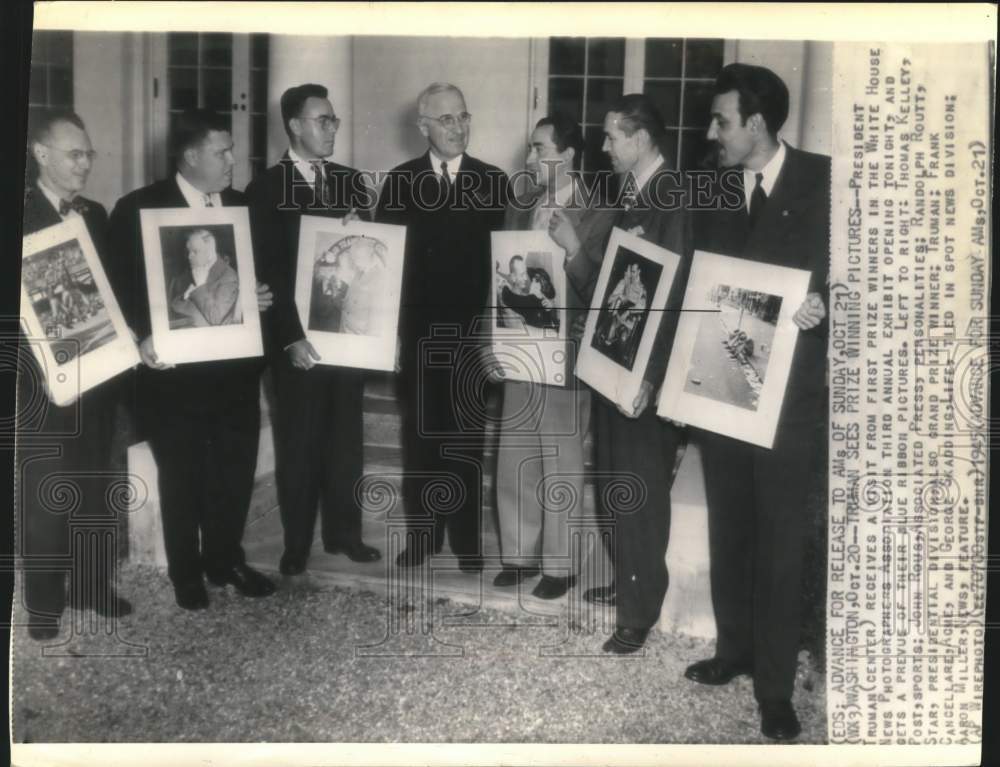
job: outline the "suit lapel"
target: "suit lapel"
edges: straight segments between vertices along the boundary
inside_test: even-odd
[[[757,247],[773,245],[782,235],[787,226],[794,221],[798,213],[798,205],[802,198],[798,191],[800,176],[798,172],[798,163],[799,159],[795,150],[786,144],[786,154],[784,162],[763,212],[755,227],[747,237],[747,251]]]

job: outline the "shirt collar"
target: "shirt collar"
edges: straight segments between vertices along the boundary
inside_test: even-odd
[[[206,193],[197,189],[178,171],[175,175],[175,179],[178,186],[189,207],[196,208],[200,208],[207,207],[205,201]],[[208,194],[214,206],[221,207],[221,196],[219,192]]]
[[[51,190],[42,182],[41,178],[39,178],[36,185],[57,212],[60,210],[60,206],[61,198]],[[72,215],[72,210],[71,212],[66,215]]]
[[[770,197],[786,156],[786,145],[781,141],[778,149],[774,155],[760,171],[744,170],[743,175],[745,188],[748,192],[747,196],[749,199],[749,192],[753,190],[756,184],[756,176],[758,172],[763,175],[762,186],[766,195]]]
[[[564,208],[572,197],[576,182],[576,179],[571,177],[568,183],[557,189],[550,195],[547,186],[540,194],[536,205],[540,207]]]
[[[449,174],[453,177],[459,172],[464,154],[447,161]],[[441,163],[445,162],[442,158],[438,157],[433,150],[429,150],[430,159],[432,167],[436,175],[441,175]]]
[[[664,159],[662,155],[658,153],[656,160],[647,167],[638,177],[634,177],[636,186],[635,187],[636,194],[640,193],[652,176],[660,167],[664,163]]]
[[[325,162],[327,158],[312,160],[308,160],[298,155],[290,146],[288,150],[289,159],[291,159],[302,177],[311,184],[315,182],[315,163]]]

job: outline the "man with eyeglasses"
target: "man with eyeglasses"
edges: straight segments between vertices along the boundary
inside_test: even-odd
[[[24,559],[24,602],[29,614],[29,635],[38,642],[57,637],[66,602],[66,578],[63,570],[36,568],[42,558],[69,558],[70,521],[90,517],[114,518],[105,499],[112,474],[112,441],[116,405],[122,389],[120,376],[82,394],[76,402],[61,407],[46,401],[41,409],[30,405],[48,399],[43,387],[44,375],[23,342],[19,351],[17,383],[18,408],[16,430],[19,437],[15,462],[19,476],[18,509],[19,553]],[[96,157],[82,119],[71,111],[50,111],[40,119],[31,134],[29,146],[37,177],[25,190],[23,225],[25,235],[77,218],[82,218],[103,264],[107,267],[105,241],[108,215],[101,204],[81,196]],[[105,616],[123,616],[133,612],[130,603],[115,591],[114,552],[74,563],[71,592],[84,597],[81,606]],[[62,474],[73,481],[79,494],[80,506],[66,514],[52,508],[52,492],[44,490],[46,479]]]
[[[255,358],[168,365],[160,360],[153,345],[141,230],[142,209],[246,206],[246,197],[231,188],[235,149],[226,118],[216,113],[200,109],[181,112],[172,128],[171,150],[177,171],[170,177],[129,193],[118,201],[110,217],[109,236],[114,262],[111,276],[127,322],[140,341],[139,350],[144,364],[137,369],[136,412],[140,432],[148,438],[157,465],[161,515],[168,569],[178,607],[189,610],[205,609],[209,603],[204,578],[215,587],[233,586],[244,597],[265,597],[275,592],[274,582],[247,565],[241,543],[253,490],[260,429],[260,388],[261,360]],[[271,306],[271,294],[266,285],[257,284],[258,310]],[[255,261],[261,250],[255,242]]]
[[[428,152],[393,169],[385,179],[376,215],[377,221],[408,226],[400,324],[400,355],[405,394],[403,432],[406,474],[404,492],[408,526],[406,547],[398,556],[395,564],[405,567],[419,566],[429,554],[441,551],[446,527],[450,546],[463,571],[477,573],[482,570],[481,539],[482,455],[485,415],[477,383],[485,380],[484,366],[489,348],[489,333],[477,335],[476,321],[485,315],[491,289],[490,231],[502,229],[508,194],[508,179],[501,170],[466,154],[472,122],[462,92],[450,83],[432,83],[417,97],[417,126],[428,143]],[[447,499],[435,492],[436,483],[457,480],[454,497]]]
[[[294,298],[300,221],[303,214],[346,220],[370,217],[368,191],[359,172],[330,160],[340,122],[323,85],[305,84],[286,89],[280,100],[282,118],[290,147],[278,163],[253,180],[247,189],[255,238],[269,258],[264,270],[276,298],[265,329],[265,347],[276,394],[275,433],[277,485],[285,548],[279,564],[282,575],[301,575],[306,569],[319,508],[323,549],[330,554],[343,553],[354,562],[375,562],[381,558],[380,551],[362,542],[361,509],[353,492],[363,473],[363,370],[319,364],[322,358],[306,338]]]

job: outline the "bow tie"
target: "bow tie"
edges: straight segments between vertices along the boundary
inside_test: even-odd
[[[62,217],[68,215],[72,210],[82,215],[86,211],[87,207],[86,203],[82,200],[78,198],[74,198],[70,203],[63,199],[59,199],[59,213]]]

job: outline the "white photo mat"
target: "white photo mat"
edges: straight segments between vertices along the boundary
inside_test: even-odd
[[[682,256],[615,226],[608,243],[587,320],[576,366],[576,377],[607,398],[631,412],[633,401],[638,394],[672,285]],[[610,354],[601,350],[613,348],[602,339],[599,324],[607,321],[611,313],[603,311],[608,297],[614,294],[623,280],[621,271],[633,264],[639,265],[646,294],[645,320],[633,327],[632,332],[641,335],[631,339],[631,364],[624,364],[620,354]],[[652,271],[659,271],[654,287],[648,283]],[[649,296],[649,287],[654,288]]]
[[[406,227],[353,220],[347,223],[337,218],[303,215],[300,220],[299,243],[294,296],[300,319],[307,338],[320,356],[319,364],[384,371],[393,371],[395,366],[406,235]]]
[[[138,351],[107,278],[83,218],[76,216],[24,237],[22,251],[21,318],[29,345],[43,371],[50,398],[56,405],[68,405],[80,395],[139,363]],[[50,283],[45,272],[53,276]]]
[[[497,361],[503,367],[506,379],[534,383],[565,386],[569,379],[567,348],[566,277],[564,267],[565,251],[554,242],[546,231],[494,231],[491,236],[491,268],[493,276],[492,325],[492,350]],[[504,296],[524,289],[533,290],[536,295],[518,296],[522,308],[516,310],[507,305]],[[537,270],[544,270],[550,286],[539,285],[538,279],[532,280]],[[522,281],[528,280],[528,288],[517,284],[517,278],[510,270],[524,268]],[[552,304],[550,309],[540,305],[539,292]],[[511,267],[511,261],[519,257],[521,266]],[[539,306],[524,306],[530,302],[538,302]]]
[[[244,207],[186,208],[146,209],[141,211],[141,226],[154,348],[160,360],[172,364],[254,357],[264,355],[256,294],[256,279],[248,209]],[[233,324],[171,328],[170,287],[165,273],[164,258],[171,258],[174,268],[181,268],[183,253],[163,254],[160,233],[169,229],[188,231],[206,226],[213,233],[230,232],[234,253],[218,253],[219,259],[229,256],[238,278],[238,295],[236,299],[241,319]],[[221,250],[224,244],[217,241],[216,246]]]
[[[683,306],[658,404],[658,415],[770,449],[773,444],[799,330],[791,318],[805,300],[811,275],[808,271],[768,264],[696,250],[684,298]],[[765,314],[773,310],[778,298],[781,306],[773,322],[762,320],[754,311]]]

